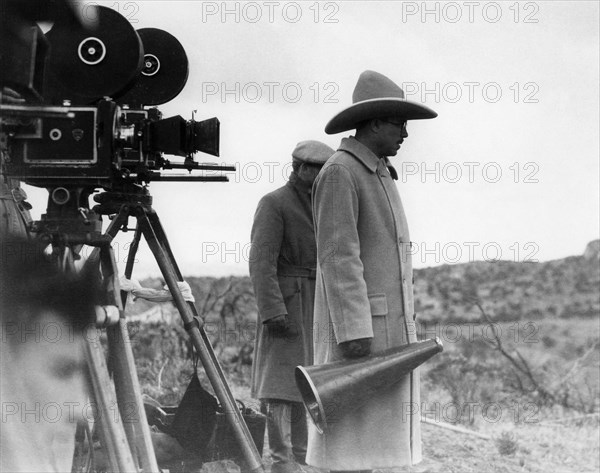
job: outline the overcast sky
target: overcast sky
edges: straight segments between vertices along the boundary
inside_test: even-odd
[[[329,136],[322,130],[329,119],[349,104],[359,73],[368,69],[383,73],[403,87],[409,99],[424,103],[440,114],[435,120],[409,122],[407,140],[392,162],[401,174],[398,185],[409,221],[415,267],[479,260],[545,261],[582,253],[588,242],[599,237],[599,5],[598,1],[479,2],[243,2],[155,1],[105,2],[129,18],[135,28],[156,27],[175,35],[187,51],[190,67],[188,83],[179,97],[159,107],[166,117],[179,114],[188,120],[196,109],[196,120],[216,116],[221,120],[221,158],[198,154],[197,159],[238,165],[229,183],[152,183],[149,188],[179,264],[184,275],[246,275],[250,232],[254,211],[261,196],[285,183],[293,149],[300,140],[317,139],[335,148],[347,133]],[[139,253],[136,277],[160,273],[145,247]],[[37,218],[45,207],[46,192],[27,187]],[[115,242],[120,268],[124,269],[125,247],[132,234],[123,234]]]

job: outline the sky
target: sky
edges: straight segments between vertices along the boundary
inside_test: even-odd
[[[587,243],[600,237],[599,101],[599,3],[595,1],[478,2],[313,2],[218,2],[149,0],[122,2],[79,2],[82,14],[94,15],[90,5],[101,3],[127,16],[135,29],[154,27],[170,32],[183,44],[189,60],[189,77],[185,88],[174,100],[159,106],[165,117],[176,115],[199,120],[216,116],[221,122],[221,157],[198,154],[195,160],[237,165],[228,183],[150,183],[150,191],[181,271],[188,276],[247,275],[250,232],[257,203],[263,195],[285,184],[290,168],[291,152],[300,140],[320,140],[336,149],[341,139],[353,132],[325,135],[324,125],[339,111],[350,105],[357,78],[366,69],[386,75],[404,89],[407,99],[422,103],[438,112],[437,119],[408,122],[409,136],[392,162],[401,175],[397,183],[408,218],[416,268],[473,261],[546,261],[583,253]],[[146,245],[141,246],[133,276],[140,278],[161,273]],[[36,219],[45,210],[47,191],[26,186]],[[122,272],[132,233],[120,233],[113,245]]]

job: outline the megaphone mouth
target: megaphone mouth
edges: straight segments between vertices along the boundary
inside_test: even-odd
[[[326,430],[335,428],[335,424],[345,415],[360,408],[374,399],[384,391],[391,388],[427,360],[443,350],[442,342],[438,338],[414,342],[384,350],[362,358],[348,360],[342,359],[323,364],[304,367],[295,366],[295,381],[305,407],[314,425],[321,434]]]
[[[303,403],[309,414],[318,432],[322,434],[327,426],[326,418],[322,402],[318,392],[306,370],[301,366],[296,366],[295,373],[296,383],[303,399]]]

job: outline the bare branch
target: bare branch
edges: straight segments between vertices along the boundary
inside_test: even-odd
[[[493,346],[514,366],[518,373],[520,373],[528,379],[532,385],[535,391],[537,391],[542,398],[548,400],[555,400],[555,396],[548,391],[543,387],[539,383],[535,378],[527,362],[518,350],[514,349],[517,358],[506,350],[496,328],[496,325],[491,317],[488,315],[480,302],[476,300],[475,304],[480,311],[484,319],[489,323],[492,328],[493,340]],[[519,379],[519,384],[523,385]]]
[[[222,299],[232,290],[233,286],[233,277],[234,276],[230,277],[227,285],[225,289],[220,293],[216,293],[216,289],[217,281],[214,281],[204,301],[203,306],[201,312],[201,316],[203,317],[214,309],[217,303]],[[212,301],[210,300],[212,295]],[[211,301],[210,306],[209,301]]]
[[[429,419],[423,414],[421,417],[421,422],[438,427],[439,427],[469,435],[488,440],[491,440],[491,436],[484,434],[462,427],[450,424],[440,421]]]

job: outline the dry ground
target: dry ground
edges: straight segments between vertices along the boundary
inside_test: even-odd
[[[597,473],[600,469],[600,435],[596,419],[582,426],[512,425],[495,425],[482,432],[491,436],[491,440],[474,437],[427,424],[423,425],[424,461],[416,467],[397,470],[403,473],[501,473],[509,472],[562,473]],[[511,450],[511,446],[517,450],[512,454],[503,454],[499,451]]]
[[[521,472],[544,473],[597,473],[600,469],[600,433],[597,418],[586,421],[581,425],[526,425],[518,426],[507,424],[491,426],[480,432],[491,436],[490,440],[456,432],[428,424],[423,425],[422,433],[424,448],[424,461],[415,467],[395,469],[393,473],[506,473]],[[270,459],[267,452],[264,456],[266,472],[270,472]],[[392,473],[381,470],[374,473]],[[514,453],[508,453],[512,448],[516,449]]]
[[[413,468],[396,469],[393,473],[507,473],[520,472],[543,473],[600,473],[600,416],[591,416],[572,421],[564,420],[578,416],[577,412],[558,410],[541,410],[530,418],[533,422],[516,424],[510,421],[488,422],[478,419],[473,428],[479,433],[490,437],[490,440],[453,431],[434,425],[422,423],[423,456],[425,460]],[[268,443],[265,435],[265,448],[263,457],[266,469],[266,473],[270,473],[271,461],[268,454]],[[235,396],[242,399],[249,399],[249,389],[236,386]],[[555,422],[551,420],[559,418],[560,422]]]

